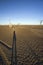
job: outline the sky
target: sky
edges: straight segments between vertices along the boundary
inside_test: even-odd
[[[35,25],[40,24],[40,21],[43,20],[43,0],[0,0],[0,24],[10,24],[8,23],[15,24],[25,24],[32,25],[30,24],[34,25],[33,24]]]

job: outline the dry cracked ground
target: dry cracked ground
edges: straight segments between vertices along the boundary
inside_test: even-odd
[[[26,25],[28,26],[24,25],[16,25],[14,26],[12,27],[12,28],[8,28],[10,27],[6,25],[2,26],[0,24],[0,41],[1,41],[8,45],[12,46],[13,40],[13,32],[15,30],[16,34],[16,42],[17,56],[17,64],[20,65],[39,65],[37,64],[43,65],[43,26],[41,25],[42,26],[38,25]],[[0,46],[1,48],[4,52],[9,62],[10,60],[11,62],[11,50],[9,53],[9,50],[1,44]],[[13,28],[14,27],[14,29],[14,30],[13,29]]]

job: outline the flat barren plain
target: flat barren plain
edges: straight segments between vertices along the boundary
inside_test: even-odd
[[[43,25],[16,25],[10,28],[8,25],[0,25],[0,41],[4,43],[9,46],[12,46],[13,40],[13,32],[15,29],[16,37],[16,43],[17,57],[17,64],[20,65],[39,65],[37,64],[43,65]],[[1,49],[2,49],[6,56],[9,62],[11,62],[11,51],[9,52],[10,51],[5,48],[7,47],[4,47],[1,43],[0,45]],[[13,29],[13,27],[14,27],[14,28]],[[0,55],[1,55],[1,54],[0,53]]]

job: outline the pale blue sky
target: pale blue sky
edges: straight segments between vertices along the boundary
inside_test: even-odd
[[[0,24],[9,24],[9,21],[14,24],[19,24],[17,23],[26,24],[39,24],[41,22],[39,21],[43,19],[43,0],[0,0]]]

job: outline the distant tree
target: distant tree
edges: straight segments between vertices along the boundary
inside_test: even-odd
[[[40,23],[41,26],[43,20],[41,20]]]

